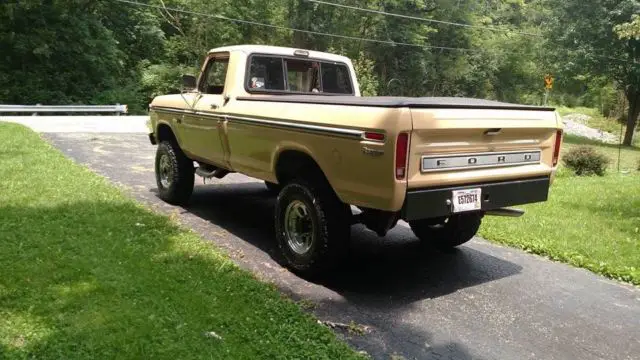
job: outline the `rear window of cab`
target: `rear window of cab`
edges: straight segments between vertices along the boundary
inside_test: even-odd
[[[249,61],[246,83],[246,89],[250,92],[265,92],[315,94],[354,94],[348,67],[344,63],[322,61],[310,59],[304,59],[274,56],[270,55],[251,55]]]

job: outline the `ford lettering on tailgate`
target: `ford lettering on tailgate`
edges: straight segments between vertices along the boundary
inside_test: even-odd
[[[541,152],[537,150],[533,151],[508,152],[492,153],[463,154],[449,155],[431,155],[422,157],[421,172],[428,172],[460,169],[479,168],[509,166],[539,164],[541,157]]]

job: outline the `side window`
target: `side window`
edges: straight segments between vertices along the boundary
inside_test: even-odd
[[[247,85],[249,89],[262,90],[285,90],[283,67],[282,58],[254,56],[251,59],[248,81]]]
[[[210,94],[221,94],[223,93],[229,59],[227,58],[211,58],[206,67],[205,72],[203,75],[199,90],[203,93]]]
[[[322,79],[323,91],[329,93],[352,94],[353,90],[351,84],[348,68],[344,65],[327,63],[322,63]]]

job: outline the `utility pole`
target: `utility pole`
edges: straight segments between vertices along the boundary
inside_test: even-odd
[[[549,89],[545,89],[543,104],[545,106],[547,106],[549,94]]]

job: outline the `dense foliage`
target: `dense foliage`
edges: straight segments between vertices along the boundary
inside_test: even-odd
[[[549,72],[557,78],[548,100],[556,104],[592,106],[621,116],[626,103],[628,119],[637,118],[639,95],[640,57],[637,14],[640,10],[640,0],[485,0],[327,0],[323,1],[305,0],[131,0],[63,0],[21,1],[11,0],[0,4],[0,100],[7,103],[127,103],[132,111],[143,112],[150,98],[157,94],[176,90],[180,73],[198,71],[206,50],[218,46],[242,43],[268,44],[337,52],[353,58],[365,95],[446,96],[470,96],[541,105],[544,98],[543,76]]]

